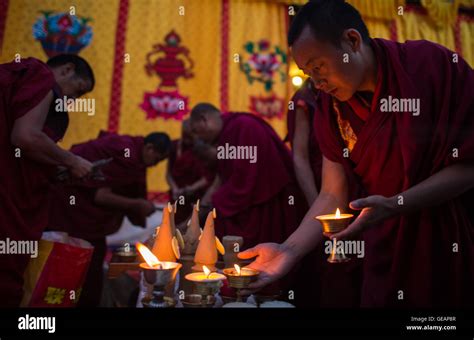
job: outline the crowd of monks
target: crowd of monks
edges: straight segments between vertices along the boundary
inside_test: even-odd
[[[171,141],[166,133],[156,132],[143,136],[129,136],[101,131],[96,139],[74,145],[67,151],[56,144],[64,135],[68,126],[68,112],[56,112],[54,103],[56,98],[77,98],[91,91],[95,84],[93,71],[84,59],[75,55],[59,55],[44,63],[32,57],[0,66],[0,135],[2,146],[0,150],[0,239],[39,240],[44,230],[64,231],[94,245],[94,253],[79,305],[95,306],[99,303],[107,235],[118,230],[125,215],[135,225],[144,226],[146,218],[157,209],[147,198],[146,170],[166,159],[170,200],[185,200],[178,207],[177,226],[185,226],[196,200],[201,199],[201,206],[217,209],[216,236],[234,235],[244,237],[244,250],[238,257],[255,260],[249,266],[261,271],[260,279],[251,286],[252,291],[275,288],[294,291],[297,305],[319,307],[435,307],[474,306],[474,190],[474,71],[464,60],[442,46],[426,41],[396,42],[371,38],[358,11],[344,1],[321,1],[306,3],[293,20],[287,37],[296,64],[308,75],[308,79],[292,97],[287,115],[288,135],[283,141],[268,123],[255,115],[242,112],[222,112],[210,103],[196,104],[182,126],[181,138]],[[313,217],[334,212],[337,208],[357,215],[349,227],[331,238],[364,241],[365,257],[340,264],[328,264],[321,224]],[[30,256],[0,254],[0,306],[19,306],[22,297],[23,275]],[[380,106],[381,98],[419,99],[419,113],[386,111]],[[231,156],[221,151],[230,146],[256,148],[255,159]],[[67,183],[55,180],[59,169],[66,170],[70,177]],[[97,162],[108,160],[98,171]]]

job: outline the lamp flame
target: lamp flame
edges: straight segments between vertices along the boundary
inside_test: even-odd
[[[216,219],[217,215],[216,213],[216,209],[214,208],[212,211],[213,218]]]
[[[142,256],[148,265],[153,268],[161,269],[162,265],[161,263],[158,259],[146,246],[139,242],[137,244],[136,242],[136,247],[139,252]]]
[[[196,205],[196,211],[199,212],[200,199],[198,199]]]
[[[241,269],[239,265],[235,264],[234,263],[234,267],[237,273],[237,275],[239,275],[240,277],[241,273]]]
[[[342,218],[341,217],[341,214],[339,209],[338,207],[335,214],[335,218],[338,219]]]
[[[204,264],[203,266],[203,270],[207,278],[209,278],[209,277],[211,273],[211,272]]]

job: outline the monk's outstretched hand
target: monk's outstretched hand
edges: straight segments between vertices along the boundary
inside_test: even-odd
[[[261,289],[267,285],[279,279],[289,272],[293,268],[297,261],[296,255],[288,248],[281,244],[273,243],[263,243],[238,254],[239,259],[250,259],[256,257],[256,259],[250,264],[247,267],[260,271],[260,274],[257,281],[249,285],[250,290],[242,291],[243,294],[250,294]]]
[[[396,213],[396,206],[392,199],[378,195],[368,196],[368,197],[355,200],[350,203],[350,207],[355,210],[362,210],[358,217],[344,230],[336,234],[323,234],[331,239],[335,238],[339,240],[350,239],[354,238],[367,228],[371,227],[375,227],[381,222],[395,215]]]

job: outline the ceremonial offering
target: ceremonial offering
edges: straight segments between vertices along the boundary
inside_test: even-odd
[[[216,271],[215,265],[217,261],[218,257],[218,251],[223,255],[225,252],[224,247],[215,235],[214,219],[216,218],[216,210],[214,209],[208,214],[203,232],[199,240],[199,242],[194,259],[195,264],[192,269],[195,271],[202,271],[205,265],[210,271]]]
[[[180,248],[185,247],[180,232],[176,228],[174,218],[176,206],[173,208],[169,201],[167,207],[163,211],[163,216],[161,226],[157,230],[156,236],[152,251],[155,256],[163,261],[167,261],[174,262],[180,258]]]
[[[144,275],[145,282],[153,286],[152,298],[145,298],[141,301],[145,307],[154,308],[165,308],[174,306],[174,301],[165,298],[165,288],[169,283],[173,281],[181,265],[179,263],[166,261],[165,262],[159,261],[156,257],[147,247],[140,243],[137,243],[136,247],[146,262],[139,265]]]
[[[346,228],[350,223],[354,215],[352,214],[341,214],[338,207],[335,214],[331,214],[316,216],[315,218],[321,222],[323,231],[325,233],[331,234],[335,234],[340,232]],[[336,237],[333,240],[333,245],[331,249],[331,253],[327,261],[331,263],[337,263],[346,262],[350,260],[350,259],[346,257],[342,248],[338,250]]]
[[[202,295],[202,296],[213,295],[217,293],[222,285],[222,281],[226,279],[226,276],[219,273],[213,272],[208,268],[204,264],[203,268],[203,272],[190,273],[185,276],[185,279],[193,282],[195,286],[196,293]]]

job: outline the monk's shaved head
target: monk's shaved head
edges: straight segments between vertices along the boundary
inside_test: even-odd
[[[146,166],[153,166],[168,157],[170,152],[171,146],[171,141],[169,137],[166,133],[160,132],[154,132],[147,135],[144,139],[144,143],[142,155],[143,160]]]
[[[340,46],[344,31],[348,29],[354,29],[358,31],[361,36],[363,41],[368,44],[370,40],[369,32],[360,14],[354,7],[342,0],[314,0],[305,4],[298,12],[294,18],[290,27],[288,35],[288,45],[292,46],[299,37],[305,27],[309,27],[315,38],[321,41],[333,43],[336,46]]]
[[[220,111],[216,107],[211,104],[207,103],[199,103],[192,109],[191,114],[191,120],[195,120],[201,118],[202,116],[209,115],[220,115]]]
[[[192,109],[190,118],[192,133],[197,137],[206,142],[211,143],[216,139],[220,132],[222,128],[222,123],[221,114],[220,110],[213,105],[209,103],[199,103]]]
[[[367,29],[360,15],[356,9],[342,0],[317,0],[308,3],[302,7],[293,21],[288,34],[288,42],[291,47],[293,58],[300,69],[310,77],[316,89],[323,91],[341,101],[348,101],[357,91],[374,91],[375,87],[377,65]]]

